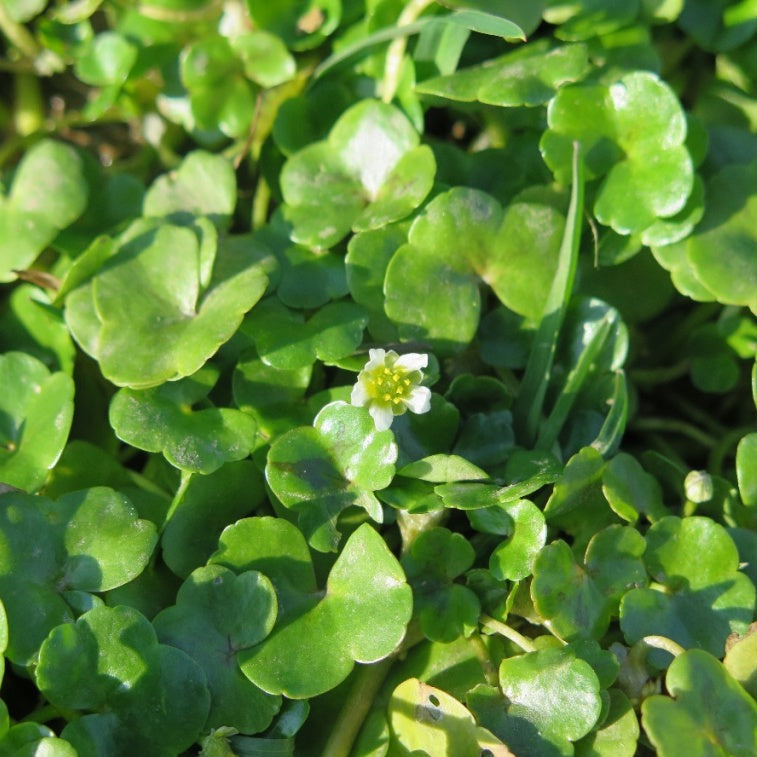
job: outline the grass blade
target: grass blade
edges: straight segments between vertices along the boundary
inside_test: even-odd
[[[578,142],[574,144],[571,200],[559,254],[557,270],[545,306],[544,312],[524,374],[513,410],[516,430],[521,444],[531,446],[535,442],[546,393],[550,378],[558,338],[574,283],[581,232],[581,222],[583,211],[584,185],[583,162]]]

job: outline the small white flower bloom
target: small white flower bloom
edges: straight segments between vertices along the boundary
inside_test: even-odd
[[[423,376],[422,370],[428,366],[428,356],[424,354],[410,353],[400,356],[396,352],[379,349],[370,349],[368,361],[360,373],[351,394],[351,404],[358,406],[367,406],[378,430],[386,430],[391,426],[394,416],[403,414],[408,410],[420,414],[430,411],[431,392],[427,387],[419,386]]]

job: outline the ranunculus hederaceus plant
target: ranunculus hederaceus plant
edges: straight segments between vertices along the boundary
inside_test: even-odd
[[[616,757],[757,753],[757,568],[757,135],[757,19],[747,0],[612,3],[494,0],[178,0],[135,3],[102,2],[0,4],[4,92],[0,255],[0,755],[224,755]]]

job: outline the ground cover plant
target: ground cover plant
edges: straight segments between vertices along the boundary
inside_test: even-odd
[[[0,755],[230,755],[611,757],[756,754],[757,750],[757,415],[757,4],[752,0],[409,0],[4,0],[0,5],[3,39],[0,171]]]

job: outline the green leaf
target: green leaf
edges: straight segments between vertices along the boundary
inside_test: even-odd
[[[16,170],[11,190],[7,197],[0,198],[0,283],[15,280],[14,270],[29,268],[38,255],[54,240],[59,231],[73,223],[85,210],[89,191],[82,160],[76,151],[68,145],[50,140],[42,140],[27,151]]]
[[[398,475],[436,483],[448,483],[458,481],[466,481],[485,480],[489,478],[487,473],[460,456],[454,455],[437,454],[426,457],[404,466],[398,471]]]
[[[389,263],[384,284],[386,313],[397,326],[401,337],[407,340],[430,341],[436,352],[443,354],[458,351],[474,337],[480,314],[479,278],[490,285],[499,299],[516,312],[530,316],[540,312],[543,305],[542,285],[546,287],[554,274],[563,222],[562,214],[554,208],[551,197],[522,198],[509,206],[504,212],[497,201],[482,191],[458,187],[435,197],[411,225],[407,243],[397,250]],[[461,237],[468,241],[462,249],[459,244]]]
[[[31,492],[38,490],[44,483],[50,470],[56,463],[66,442],[72,422],[74,385],[71,377],[61,372],[50,373],[43,363],[28,354],[20,352],[10,352],[0,356],[0,385],[3,389],[0,399],[0,481]]]
[[[461,635],[468,636],[476,629],[480,612],[480,604],[475,594],[469,588],[454,583],[454,579],[472,566],[475,555],[470,543],[461,535],[444,528],[432,528],[419,534],[402,559],[402,565],[414,592],[414,610],[418,616],[424,635],[431,640],[446,643],[452,642]]]
[[[624,520],[634,524],[641,513],[653,522],[667,515],[667,510],[663,504],[661,488],[654,477],[644,471],[636,459],[629,454],[621,452],[609,460],[602,475],[602,492],[615,513]]]
[[[584,191],[584,160],[579,143],[574,143],[572,150],[572,184],[570,204],[558,252],[554,277],[549,286],[547,297],[539,314],[541,318],[521,384],[521,389],[513,409],[516,429],[520,431],[525,443],[534,442],[552,369],[552,364],[558,337],[574,282],[580,241]]]
[[[726,646],[726,653],[723,661],[723,665],[731,676],[744,687],[744,688],[754,699],[757,692],[757,635],[753,623],[746,635],[735,639],[729,639]]]
[[[201,150],[196,150],[188,154],[175,171],[158,177],[148,189],[144,202],[144,215],[148,217],[165,217],[172,222],[183,224],[190,222],[195,216],[208,216],[220,229],[228,226],[236,201],[236,181],[231,161]]]
[[[251,460],[226,464],[210,475],[192,477],[163,531],[161,541],[164,562],[177,575],[184,579],[195,569],[203,565],[216,548],[219,536],[225,526],[248,514],[265,500],[264,482],[256,465]]]
[[[335,551],[341,538],[336,524],[339,513],[349,506],[356,505],[365,509],[374,521],[381,522],[383,517],[381,507],[373,492],[390,484],[398,451],[391,431],[377,431],[372,419],[365,410],[342,402],[335,402],[324,407],[315,419],[313,427],[300,427],[291,430],[276,440],[269,450],[266,467],[266,479],[274,493],[284,505],[297,513],[300,524],[312,547],[320,551]]]
[[[590,731],[596,723],[600,713],[599,683],[595,673],[587,663],[575,657],[568,649],[546,649],[503,660],[499,670],[500,686],[505,697],[509,700],[508,715],[529,720],[544,734],[576,741]]]
[[[0,340],[6,351],[22,351],[39,359],[51,369],[61,370],[70,376],[73,372],[74,358],[76,352],[73,341],[63,321],[61,312],[53,307],[46,293],[31,284],[21,284],[14,288],[7,300],[7,306],[0,321]]]
[[[495,749],[502,743],[484,729],[478,726],[473,716],[463,705],[447,692],[414,678],[409,678],[394,689],[388,704],[388,717],[393,739],[408,753],[471,755],[487,750]]]
[[[531,586],[531,595],[537,611],[548,620],[556,635],[567,641],[584,638],[600,639],[609,627],[611,603],[584,568],[576,563],[568,544],[559,540],[542,549],[535,561],[533,568],[534,577]]]
[[[547,523],[579,538],[580,542],[587,543],[596,531],[617,521],[617,516],[610,508],[602,492],[601,483],[606,464],[597,450],[590,447],[585,447],[569,459],[548,500],[544,510]]]
[[[281,187],[285,202],[284,216],[292,225],[291,237],[296,242],[318,249],[326,249],[340,241],[351,229],[358,231],[376,228],[405,217],[421,203],[431,189],[435,168],[433,155],[427,146],[418,146],[419,136],[402,113],[390,105],[365,99],[344,113],[331,130],[327,140],[312,144],[290,157],[281,173]]]
[[[368,319],[363,308],[354,303],[344,301],[331,303],[320,308],[306,323],[303,315],[284,306],[275,298],[267,298],[245,319],[242,329],[254,342],[262,362],[278,370],[291,371],[308,368],[318,359],[328,362],[335,362],[352,354],[360,345]]]
[[[551,49],[546,39],[521,46],[518,50],[488,61],[483,64],[448,75],[427,80],[416,86],[417,92],[459,101],[477,101],[487,104],[503,107],[534,106],[546,104],[563,84],[579,81],[589,72],[587,50],[584,45],[565,45]]]
[[[246,0],[246,6],[255,25],[280,37],[293,50],[306,50],[316,47],[335,30],[341,18],[341,2],[337,0],[286,0],[272,4],[264,0]]]
[[[240,521],[226,530],[221,538],[219,552],[210,560],[238,571],[259,570],[270,578],[276,590],[280,613],[272,633],[261,644],[238,654],[242,672],[254,683],[265,691],[297,699],[311,697],[332,689],[350,673],[355,661],[366,663],[378,661],[394,651],[402,639],[412,611],[412,595],[401,568],[381,537],[367,523],[360,526],[347,540],[331,570],[324,591],[318,591],[305,539],[293,525],[281,519],[255,518]]]
[[[77,77],[86,83],[95,86],[121,85],[125,82],[137,59],[138,53],[138,48],[124,36],[112,31],[105,31],[93,37],[83,48],[75,63],[75,70]]]
[[[312,367],[308,365],[293,369],[279,369],[266,364],[253,353],[244,353],[237,364],[233,376],[233,390],[234,402],[239,408],[253,417],[257,424],[258,442],[270,443],[278,436],[294,427],[301,425],[308,420],[303,396],[311,380]]]
[[[647,533],[646,565],[651,577],[661,585],[660,589],[633,589],[624,595],[620,609],[620,623],[627,641],[632,644],[647,635],[654,634],[667,636],[685,648],[698,647],[720,658],[723,654],[726,639],[731,632],[745,633],[750,623],[755,603],[755,587],[746,575],[738,571],[739,557],[735,544],[723,527],[708,518],[697,516],[682,518],[668,516],[656,522]]]
[[[212,473],[228,462],[240,460],[248,456],[254,447],[256,430],[254,418],[236,409],[208,407],[194,411],[191,406],[204,398],[215,382],[213,377],[210,384],[203,387],[201,394],[188,400],[181,396],[182,386],[195,381],[196,374],[180,381],[145,390],[121,389],[113,398],[110,405],[109,419],[115,433],[123,442],[150,452],[161,452],[170,463],[182,471],[205,474]]]
[[[572,141],[581,141],[588,180],[604,177],[596,193],[594,212],[598,220],[621,234],[644,231],[659,218],[671,218],[683,209],[693,189],[693,169],[690,156],[685,146],[686,120],[680,103],[668,86],[652,73],[637,71],[625,75],[611,84],[579,84],[562,87],[550,104],[548,111],[549,128],[542,137],[541,148],[545,159],[559,181],[566,184],[569,174]],[[644,129],[638,129],[639,123],[644,123]]]
[[[126,607],[98,607],[85,614],[74,623],[61,624],[51,632],[42,647],[36,673],[37,684],[51,703],[61,708],[107,711],[85,716],[69,724],[62,734],[82,753],[107,753],[119,748],[161,755],[182,752],[197,739],[207,717],[210,699],[203,672],[197,664],[182,651],[159,643],[151,624],[137,611]]]
[[[535,561],[546,541],[547,529],[544,517],[540,509],[529,500],[502,503],[501,509],[508,517],[510,525],[505,534],[506,540],[500,543],[492,552],[489,559],[489,569],[494,577],[500,580],[518,581],[531,575]]]
[[[70,293],[66,299],[66,322],[79,344],[97,360],[104,375],[116,385],[143,389],[193,374],[234,334],[244,315],[262,295],[268,285],[263,261],[268,251],[253,243],[243,248],[221,242],[210,267],[200,258],[203,251],[195,234],[189,228],[138,221],[123,234],[115,252],[92,279]],[[207,289],[202,285],[208,279]]]
[[[232,37],[230,41],[232,48],[241,60],[246,75],[252,80],[264,87],[268,88],[277,86],[293,78],[296,72],[296,64],[294,59],[287,50],[281,39],[276,36],[266,32],[258,30]]]
[[[754,224],[757,217],[757,161],[752,163],[727,166],[710,180],[706,185],[707,203],[705,214],[692,237],[687,242],[686,253],[696,278],[722,303],[746,305],[757,311],[757,268],[753,256],[749,253],[755,242]]]
[[[575,744],[575,757],[634,757],[637,751],[637,743],[640,731],[638,718],[627,696],[618,689],[609,689],[610,705],[606,716],[598,730],[588,735]]]
[[[122,495],[103,486],[64,495],[55,502],[21,493],[6,493],[0,497],[0,529],[7,547],[0,565],[0,592],[9,618],[9,641],[7,657],[20,664],[26,664],[33,658],[48,632],[59,623],[72,620],[72,612],[65,599],[65,593],[70,590],[89,592],[105,591],[129,582],[141,573],[148,561],[157,540],[156,528],[151,522],[138,519],[134,506]],[[31,597],[35,611],[30,611]]]
[[[31,722],[22,722],[14,725],[0,738],[0,756],[5,757],[13,757],[17,755],[36,754],[44,754],[53,757],[76,757],[77,753],[73,746],[63,739],[57,738],[52,730],[46,726]]]
[[[666,676],[666,686],[672,698],[661,695],[650,696],[642,704],[642,724],[661,757],[670,757],[681,754],[681,749],[707,754],[727,754],[736,757],[747,757],[757,750],[757,704],[729,674],[716,658],[701,650],[690,650],[680,655],[671,663]]]
[[[243,676],[238,664],[236,653],[254,646],[263,640],[273,628],[277,612],[277,602],[273,587],[266,577],[254,570],[236,574],[218,564],[198,568],[188,577],[177,594],[175,605],[161,612],[153,622],[159,641],[185,651],[204,670],[212,704],[204,728],[232,727],[243,733],[255,734],[267,728],[281,705],[280,697],[267,695]]]

